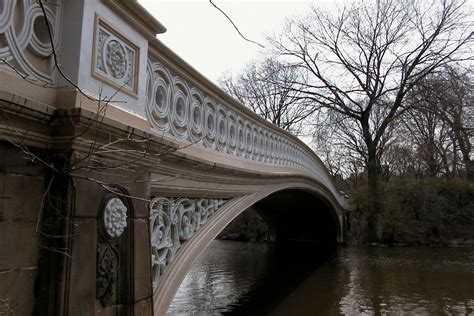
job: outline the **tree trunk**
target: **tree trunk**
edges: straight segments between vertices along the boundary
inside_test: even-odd
[[[462,161],[465,167],[466,174],[466,178],[471,181],[474,180],[474,162],[470,159],[471,147],[472,149],[471,144],[468,137],[465,137],[458,140],[460,150],[462,155]]]
[[[368,211],[368,232],[367,236],[368,238],[368,242],[378,242],[380,239],[378,235],[378,215],[381,209],[380,204],[379,190],[378,186],[380,171],[380,165],[379,161],[377,157],[375,148],[369,148],[368,163],[367,167],[368,173]]]
[[[463,159],[463,162],[465,166],[466,170],[466,178],[471,181],[474,181],[474,161],[473,161],[468,158],[466,159],[467,158]]]

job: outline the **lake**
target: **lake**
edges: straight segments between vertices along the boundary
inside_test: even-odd
[[[474,248],[350,246],[339,247],[335,252],[326,255],[305,257],[289,251],[282,253],[271,244],[265,244],[215,240],[193,267],[181,285],[168,311],[169,315],[440,315],[474,315]],[[311,253],[313,249],[308,248],[306,252]]]

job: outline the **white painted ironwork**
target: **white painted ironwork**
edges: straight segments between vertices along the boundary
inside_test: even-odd
[[[318,179],[331,190],[341,204],[346,203],[335,188],[321,161],[308,151],[306,146],[295,141],[289,136],[276,132],[257,120],[250,119],[249,116],[237,111],[226,105],[218,102],[199,89],[191,86],[184,80],[178,76],[171,73],[163,64],[149,60],[147,68],[147,93],[146,110],[147,120],[156,131],[167,134],[170,136],[216,152],[216,153],[261,164],[296,168]]]
[[[190,239],[193,235],[207,220],[213,213],[227,201],[223,199],[197,199],[157,197],[150,202],[150,220],[152,260],[153,280],[153,288],[157,287],[159,283],[160,277],[167,265],[172,262],[177,252],[183,243]]]
[[[47,85],[53,86],[55,82],[53,58],[51,55],[51,39],[46,24],[49,23],[50,28],[55,46],[59,40],[61,1],[52,5],[45,4],[46,18],[36,0],[1,0],[0,5],[0,68],[6,69],[20,73],[24,78]]]

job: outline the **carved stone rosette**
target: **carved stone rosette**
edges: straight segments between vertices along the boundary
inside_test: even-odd
[[[123,234],[127,226],[127,208],[122,200],[115,196],[109,196],[103,204],[101,220],[99,227],[99,239],[97,245],[97,260],[96,283],[96,298],[105,306],[111,304],[117,300],[117,295],[116,290],[121,261],[120,254],[120,238]]]
[[[152,263],[153,275],[153,288],[156,289],[160,281],[160,277],[164,270],[173,260],[177,252],[183,243],[190,239],[193,235],[207,220],[213,213],[227,201],[223,199],[201,199],[175,198],[155,197],[150,204],[150,218]]]
[[[133,95],[137,94],[138,74],[139,50],[137,46],[132,43],[100,18],[96,15],[94,58],[92,70],[92,74],[98,78],[107,82],[113,86],[119,88],[125,92],[129,92]]]
[[[112,198],[107,201],[103,213],[103,219],[104,227],[106,232],[110,238],[116,238],[120,236],[124,231],[127,226],[127,209],[123,202],[118,198]]]

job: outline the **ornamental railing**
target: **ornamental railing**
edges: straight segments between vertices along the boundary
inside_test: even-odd
[[[327,170],[316,154],[297,138],[269,123],[227,95],[219,88],[210,82],[155,38],[149,36],[158,31],[158,23],[135,1],[109,1],[89,0],[81,13],[73,6],[65,6],[62,1],[49,2],[42,7],[34,0],[2,0],[0,7],[0,68],[46,88],[60,88],[62,94],[79,87],[84,92],[98,96],[98,89],[105,95],[113,95],[115,100],[124,101],[109,104],[145,121],[143,126],[149,125],[156,134],[168,136],[214,154],[264,166],[286,167],[282,169],[261,168],[267,173],[295,172],[314,178],[330,191],[340,205],[345,206],[347,201],[337,190]],[[75,105],[61,103],[57,97],[53,96],[54,106],[87,106],[77,101]],[[52,43],[56,50],[57,64],[51,53]],[[69,77],[67,81],[58,71],[59,67]],[[21,94],[29,94],[29,90],[21,89]],[[69,102],[79,98],[63,98]],[[31,92],[32,99],[39,96]],[[71,87],[70,82],[76,83],[76,87]],[[71,30],[83,30],[76,34]]]

